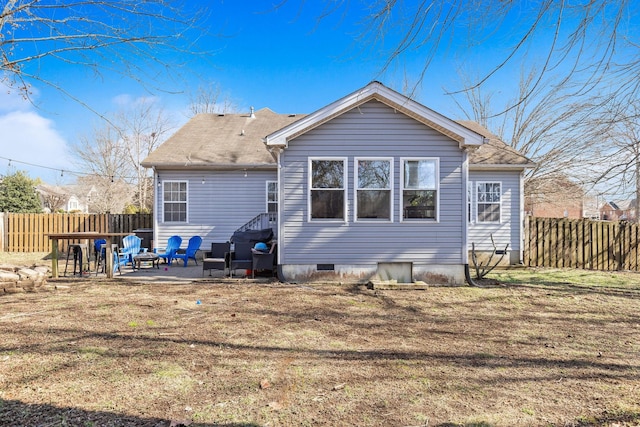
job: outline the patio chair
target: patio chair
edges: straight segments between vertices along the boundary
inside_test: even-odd
[[[271,274],[275,276],[276,270],[276,245],[274,242],[268,252],[266,252],[256,249],[252,249],[252,278],[255,278],[255,271],[262,271],[266,270],[271,272]]]
[[[233,271],[236,269],[243,269],[247,270],[251,269],[253,265],[252,252],[252,246],[253,246],[251,242],[238,242],[234,244],[234,249],[231,253],[229,264],[230,277],[233,277]]]
[[[196,254],[200,247],[203,239],[199,236],[194,236],[189,239],[187,248],[184,250],[178,249],[172,258],[180,259],[184,259],[184,267],[187,267],[188,259],[193,259],[197,266]]]
[[[160,248],[154,249],[154,252],[167,263],[170,265],[172,264],[172,260],[175,254],[180,247],[182,242],[182,238],[177,235],[169,237],[166,248]]]
[[[211,270],[222,270],[224,275],[226,275],[226,270],[229,266],[230,250],[230,242],[215,242],[211,244],[211,251],[205,252],[203,260],[203,277],[205,270],[209,270],[209,276],[211,276]]]
[[[94,241],[94,254],[95,258],[96,276],[101,266],[103,274],[105,272],[106,258],[106,239],[98,239]]]
[[[122,272],[121,267],[126,265],[131,262],[130,259],[129,253],[124,252],[119,248],[117,244],[112,244],[113,262],[113,272],[118,271]]]
[[[141,252],[141,245],[142,239],[134,235],[128,235],[123,238],[123,246],[120,250],[120,255],[128,257],[128,261],[125,263],[129,263],[133,265],[133,257]]]

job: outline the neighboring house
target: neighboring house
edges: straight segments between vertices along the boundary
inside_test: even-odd
[[[529,215],[536,217],[555,218],[564,218],[579,219],[585,217],[585,205],[586,193],[582,186],[572,181],[562,174],[544,179],[533,179],[528,182],[525,187],[525,212]]]
[[[84,186],[71,185],[61,186],[55,185],[41,184],[36,187],[36,191],[39,195],[44,210],[48,212],[54,212],[61,211],[70,212],[89,213],[89,205],[96,192],[93,187],[88,188]]]
[[[636,199],[629,199],[631,200],[612,201],[605,203],[601,208],[601,219],[609,221],[621,221],[619,220],[635,222],[636,220]]]
[[[215,241],[226,241],[240,227],[262,228],[269,223],[277,233],[279,273],[284,280],[299,281],[336,277],[366,281],[375,277],[434,283],[463,283],[472,241],[479,251],[492,251],[491,235],[501,250],[509,243],[507,259],[516,264],[521,258],[523,207],[523,171],[534,164],[475,123],[457,123],[375,81],[365,87],[306,116],[279,115],[266,108],[247,115],[197,115],[142,162],[142,166],[154,168],[156,183],[155,246],[163,246],[171,234],[203,236],[203,249]]]

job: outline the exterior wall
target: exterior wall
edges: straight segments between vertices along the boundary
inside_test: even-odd
[[[465,257],[463,245],[466,223],[465,214],[466,188],[463,177],[464,154],[455,141],[401,113],[377,101],[370,101],[292,140],[281,155],[280,186],[281,190],[280,211],[280,242],[279,261],[286,280],[307,280],[335,276],[366,281],[374,275],[379,262],[413,262],[413,279],[435,283],[462,283],[465,278],[458,273]],[[345,157],[347,161],[347,222],[308,222],[308,157]],[[354,157],[393,157],[392,222],[354,222]],[[440,159],[439,221],[401,222],[401,192],[400,161],[401,157],[435,157]],[[334,271],[318,271],[317,264],[333,264]]]
[[[180,235],[185,243],[191,236],[198,235],[203,238],[201,250],[209,250],[212,242],[224,242],[229,240],[234,231],[259,214],[266,212],[266,180],[275,180],[277,175],[275,170],[247,170],[245,175],[245,170],[229,171],[158,171],[161,181],[187,181],[187,223],[175,223],[163,222],[162,194],[156,194],[156,204],[155,208],[156,216],[154,243],[155,247],[164,247],[169,237],[173,235]],[[156,187],[156,193],[160,188]]]
[[[471,251],[471,244],[475,243],[476,252],[492,253],[493,249],[491,238],[493,236],[497,249],[503,250],[508,242],[508,254],[504,259],[505,263],[516,264],[520,262],[521,258],[522,239],[521,232],[523,220],[523,211],[521,205],[521,171],[483,171],[471,170],[469,174],[470,185],[473,190],[471,208],[471,220],[469,224],[469,251]],[[501,199],[501,223],[479,223],[476,219],[477,210],[476,203],[476,182],[500,182],[502,190]]]

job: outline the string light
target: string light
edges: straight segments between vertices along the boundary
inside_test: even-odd
[[[95,175],[104,176],[95,173],[75,171],[69,170],[62,170],[58,168],[43,165],[34,163],[28,162],[12,159],[6,157],[0,156],[0,159],[7,160],[8,162],[8,166],[10,167],[12,166],[12,162],[24,165],[55,171],[60,171],[62,176],[64,176],[64,172],[76,176],[97,176]],[[123,179],[136,179],[139,177],[120,177]],[[112,179],[113,179],[113,176],[107,176]]]

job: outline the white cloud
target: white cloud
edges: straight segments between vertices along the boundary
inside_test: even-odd
[[[0,114],[0,139],[2,148],[0,154],[5,159],[0,159],[0,165],[4,162],[8,165],[8,159],[12,159],[11,165],[13,170],[6,169],[8,173],[17,170],[26,170],[31,178],[41,177],[45,182],[53,182],[61,175],[60,170],[70,167],[68,160],[69,156],[67,143],[54,127],[54,122],[43,117],[34,111],[21,110]],[[37,166],[59,169],[54,171],[49,169]],[[0,166],[0,173],[4,173],[4,168]],[[0,101],[6,97],[1,96]]]
[[[141,96],[136,98],[129,94],[121,94],[112,98],[112,103],[120,108],[129,108],[134,107],[140,105],[145,105],[156,104],[161,100],[155,96]]]
[[[0,79],[0,113],[15,111],[23,111],[32,109],[33,107],[32,103],[27,99],[17,90],[9,87]],[[38,92],[32,88],[31,99],[36,99],[38,95]]]

